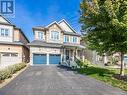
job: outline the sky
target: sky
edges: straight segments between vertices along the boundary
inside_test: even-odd
[[[81,0],[15,0],[15,17],[13,18],[9,18],[10,21],[18,27],[22,29],[24,33],[31,42],[34,39],[33,34],[32,27],[39,26],[45,26],[49,24],[54,21],[61,21],[59,20],[64,19],[79,33],[80,31],[80,24],[78,23],[79,19],[79,5]]]

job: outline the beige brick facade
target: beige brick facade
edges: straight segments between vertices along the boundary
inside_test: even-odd
[[[15,63],[29,62],[29,52],[28,48],[24,47],[25,46],[13,45],[0,45],[0,67],[4,67],[10,65],[17,64]],[[4,55],[3,57],[3,54],[8,54],[6,53],[10,54],[13,53],[11,54],[15,54],[19,55],[15,57],[5,57],[3,60]],[[12,63],[10,62],[6,62],[8,61],[9,61],[9,60],[13,62]]]
[[[18,28],[14,25],[12,25],[9,21],[4,18],[5,17],[0,16],[0,23],[1,21],[0,26],[0,68],[3,67],[11,65],[17,63],[25,62],[29,62],[29,49],[27,45],[28,41],[29,42],[28,40],[20,28]]]
[[[50,24],[45,27],[35,27],[33,28],[34,36],[34,41],[29,44],[30,46],[30,61],[31,65],[36,64],[53,64],[50,60],[55,61],[58,57],[56,56],[60,56],[59,58],[61,63],[69,57],[68,59],[70,60],[72,59],[73,61],[75,56],[82,59],[85,58],[80,54],[84,54],[82,53],[82,49],[80,47],[80,39],[81,39],[79,34],[78,34],[69,26],[65,20],[62,20],[60,23],[56,22],[56,21]],[[68,38],[69,36],[69,41],[65,41],[66,34]],[[43,63],[41,59],[43,59],[44,62]],[[47,59],[45,63],[45,58]],[[60,45],[58,48],[57,45]],[[55,56],[56,57],[51,57],[53,56],[51,55]],[[39,35],[38,35],[39,33],[41,34]],[[77,39],[76,40],[76,41],[73,40]],[[53,58],[55,59],[53,60],[52,58]],[[42,35],[41,37],[39,36]],[[58,60],[57,63],[58,65]],[[39,32],[43,32],[41,33]],[[45,46],[46,45],[48,46]],[[49,63],[50,62],[52,63]]]
[[[47,54],[45,55],[49,56],[49,54],[61,54],[61,51],[63,51],[59,48],[52,48],[38,47],[30,47],[30,52],[31,50],[30,55],[30,62],[32,66],[33,64],[33,54]],[[48,62],[47,60],[47,66],[49,64],[49,60]],[[48,60],[48,56],[47,59]],[[63,55],[61,55],[61,56],[62,56]]]

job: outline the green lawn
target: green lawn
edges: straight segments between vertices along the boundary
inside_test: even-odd
[[[118,87],[126,91],[127,91],[127,78],[125,81],[121,80],[119,80],[113,77],[113,75],[119,74],[119,69],[114,69],[104,68],[93,66],[88,66],[87,68],[77,69],[78,72],[82,74],[85,74],[94,78],[98,80],[100,80],[115,87]],[[126,75],[127,74],[127,70],[125,70]]]

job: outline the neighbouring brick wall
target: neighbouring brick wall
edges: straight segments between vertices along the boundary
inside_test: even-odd
[[[30,54],[29,48],[23,47],[22,48],[22,52],[23,56],[22,54],[23,58],[23,62],[24,62],[28,63],[30,60],[29,56],[30,56],[29,52]]]
[[[22,58],[22,46],[12,45],[0,45],[0,53],[4,52],[13,53],[18,53],[18,60],[17,58],[16,63],[21,63],[23,59]]]

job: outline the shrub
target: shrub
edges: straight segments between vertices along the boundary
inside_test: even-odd
[[[7,68],[0,70],[0,80],[2,80],[12,77],[12,75],[26,66],[26,63],[18,63],[20,64],[11,65],[13,66],[8,66]]]
[[[3,69],[5,70],[1,70],[0,73],[0,80],[3,80],[11,77],[12,75],[9,71],[8,69]]]
[[[76,60],[77,65],[81,68],[82,68],[83,64],[84,63],[80,60]]]
[[[82,60],[78,60],[76,61],[77,65],[81,68],[87,68],[88,66],[92,66],[92,64],[86,59],[85,58],[84,63]]]

